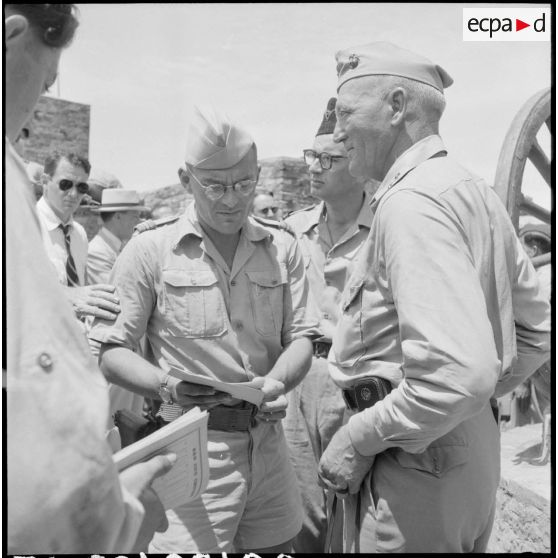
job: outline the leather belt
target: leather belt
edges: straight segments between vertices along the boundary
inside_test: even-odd
[[[249,403],[245,403],[237,406],[231,406],[219,405],[209,409],[208,430],[215,430],[231,432],[240,431],[249,431],[255,424],[254,418],[257,412],[257,407]]]
[[[322,341],[315,341],[312,343],[313,347],[313,355],[319,358],[327,358],[331,347],[331,343]]]
[[[348,409],[352,410],[361,411],[372,406],[387,395],[392,389],[391,383],[386,379],[375,376],[357,382],[351,387],[342,390],[342,395]]]

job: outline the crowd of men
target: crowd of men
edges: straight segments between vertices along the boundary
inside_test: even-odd
[[[304,158],[311,174],[311,192],[321,203],[284,217],[272,194],[255,195],[260,172],[256,140],[245,127],[214,109],[198,109],[186,135],[186,151],[177,171],[181,183],[194,197],[183,214],[138,223],[142,206],[137,192],[124,188],[104,188],[97,209],[103,226],[91,241],[73,216],[89,189],[90,163],[76,152],[51,153],[34,185],[13,145],[41,92],[54,81],[62,49],[69,44],[79,23],[71,4],[5,4],[6,95],[6,217],[8,553],[247,552],[484,552],[492,529],[500,465],[499,430],[493,402],[522,383],[550,358],[550,306],[502,203],[490,187],[450,157],[438,132],[451,75],[428,59],[389,43],[371,43],[340,50],[336,55],[338,84]],[[111,417],[122,406],[141,411],[146,404],[166,424],[195,406],[208,410],[209,483],[200,498],[165,512],[150,483],[173,467],[175,455],[160,455],[117,474],[111,455],[121,445]],[[166,373],[168,366],[228,382],[251,382],[265,397],[260,407],[202,385],[180,381]]]

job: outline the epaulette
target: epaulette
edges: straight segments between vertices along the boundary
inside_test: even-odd
[[[286,231],[292,235],[296,238],[296,234],[294,230],[289,224],[282,220],[278,221],[270,219],[263,218],[258,216],[252,215],[253,219],[264,226],[267,226]]]
[[[148,219],[140,223],[134,227],[134,236],[141,233],[158,228],[177,221],[180,216],[163,217],[158,219]]]
[[[286,218],[290,217],[299,213],[310,211],[316,208],[318,204],[317,203],[312,205],[290,211],[284,218]]]

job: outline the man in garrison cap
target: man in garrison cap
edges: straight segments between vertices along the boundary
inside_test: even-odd
[[[334,140],[347,148],[350,174],[382,181],[372,200],[373,217],[370,234],[360,252],[341,299],[341,311],[329,356],[330,374],[343,393],[350,417],[332,438],[320,461],[320,474],[325,485],[342,495],[347,550],[362,552],[485,552],[492,527],[500,472],[499,431],[490,400],[512,390],[548,359],[550,345],[549,328],[549,303],[540,290],[536,273],[517,237],[507,211],[490,186],[451,159],[438,133],[438,124],[445,105],[444,90],[453,83],[447,72],[427,59],[389,43],[373,43],[337,52],[338,94]]]
[[[212,109],[198,109],[190,127],[185,162],[177,171],[182,184],[191,191],[194,200],[180,217],[132,237],[117,259],[112,277],[121,301],[122,312],[114,324],[97,320],[89,336],[102,343],[100,362],[109,380],[162,403],[158,414],[169,421],[195,405],[209,410],[208,439],[210,478],[206,491],[199,499],[167,512],[169,527],[165,533],[156,533],[149,552],[235,552],[278,553],[291,551],[291,542],[302,526],[302,512],[296,477],[290,462],[281,423],[287,403],[286,395],[303,377],[311,363],[312,339],[317,336],[317,320],[311,315],[303,260],[295,237],[280,223],[249,216],[259,174],[256,145],[247,131]],[[263,402],[260,407],[199,384],[182,382],[167,373],[172,368],[227,382],[246,382],[262,391]],[[144,333],[153,353],[153,365],[133,352]]]
[[[326,515],[326,493],[318,483],[318,464],[322,454],[332,436],[341,425],[345,406],[340,391],[330,378],[327,367],[327,358],[339,312],[339,302],[346,280],[350,276],[355,259],[370,230],[372,218],[369,194],[364,191],[364,180],[352,177],[348,170],[348,157],[344,146],[332,140],[336,122],[334,97],[329,100],[320,125],[310,149],[305,149],[303,153],[311,175],[311,194],[322,201],[317,205],[294,212],[285,220],[296,233],[305,262],[311,298],[318,310],[321,337],[313,342],[313,358],[311,368],[301,384],[289,393],[289,403],[284,423],[285,433],[299,481],[305,514],[303,528],[294,542],[294,552],[323,553],[327,530]]]

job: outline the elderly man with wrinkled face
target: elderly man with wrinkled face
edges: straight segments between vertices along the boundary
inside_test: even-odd
[[[114,324],[97,321],[89,335],[102,344],[100,361],[109,380],[142,395],[162,401],[160,415],[168,421],[195,405],[209,410],[208,439],[210,478],[206,492],[197,500],[168,512],[169,530],[154,537],[150,552],[288,552],[302,522],[301,505],[281,423],[286,407],[286,393],[300,381],[310,366],[313,338],[317,333],[317,322],[306,309],[308,292],[304,264],[294,235],[285,229],[285,225],[267,220],[261,222],[249,215],[259,174],[256,145],[250,134],[221,114],[207,109],[198,111],[189,131],[185,163],[178,171],[181,183],[192,191],[194,201],[181,216],[133,237],[119,256],[112,275],[123,310]],[[155,362],[227,382],[251,382],[265,394],[261,408],[210,388],[177,380],[133,352],[144,333],[153,351]]]
[[[337,122],[333,140],[344,143],[351,175],[382,181],[371,201],[373,217],[369,234],[341,297],[341,311],[329,357],[329,374],[342,391],[351,416],[331,440],[320,461],[321,477],[326,486],[344,496],[346,549],[360,552],[485,552],[493,522],[500,467],[499,431],[490,400],[514,388],[549,358],[550,307],[539,286],[536,273],[523,249],[505,208],[491,187],[452,159],[437,132],[445,105],[444,90],[453,83],[446,71],[426,58],[389,43],[378,42],[338,51],[338,81]]]

